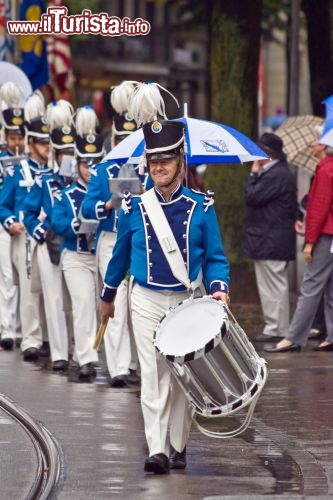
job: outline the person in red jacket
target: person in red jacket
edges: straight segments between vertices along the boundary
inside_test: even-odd
[[[287,336],[274,346],[264,348],[266,352],[277,352],[298,351],[306,344],[313,320],[315,316],[320,300],[324,295],[325,305],[325,316],[327,335],[326,339],[313,349],[317,351],[333,351],[333,247],[332,243],[333,229],[333,148],[320,144],[319,139],[320,131],[316,130],[317,135],[313,143],[313,153],[319,161],[310,190],[307,205],[307,212],[305,228],[305,242],[303,250],[304,257],[307,264],[303,277],[296,309],[291,322]]]

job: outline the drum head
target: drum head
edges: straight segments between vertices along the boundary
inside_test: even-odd
[[[227,332],[227,314],[222,302],[214,299],[210,296],[203,296],[205,297],[187,299],[174,308],[171,308],[158,325],[155,332],[154,344],[157,350],[168,359],[180,363],[195,359],[208,352],[216,346],[221,340],[222,332]]]

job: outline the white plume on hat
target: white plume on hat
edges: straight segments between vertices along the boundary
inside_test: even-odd
[[[179,103],[175,96],[166,89],[157,83],[151,82],[143,83],[138,84],[131,99],[129,107],[129,113],[136,122],[138,127],[142,126],[152,121],[157,120],[158,116],[161,116],[165,119],[167,119],[164,100],[161,94],[161,90],[163,90],[169,94],[175,101],[179,108]],[[146,164],[146,157],[144,152],[139,161],[139,171],[140,175],[143,175]]]
[[[63,99],[59,99],[58,101],[55,101],[49,104],[46,109],[46,119],[49,126],[51,133],[54,129],[66,126],[70,127],[73,123],[73,117],[74,109],[72,105],[67,101]]]
[[[162,116],[165,120],[167,118],[165,111],[165,104],[160,89],[161,89],[171,95],[179,107],[178,100],[166,89],[157,83],[151,82],[146,83],[141,83],[137,85],[129,106],[129,113],[134,119],[139,127],[151,121],[156,120],[158,116]]]
[[[1,109],[20,107],[20,103],[21,103],[23,98],[23,94],[14,82],[9,81],[4,83],[0,88],[0,93]]]
[[[125,80],[120,84],[116,86],[112,86],[111,89],[110,101],[113,108],[120,115],[128,112],[129,106],[130,101],[135,90],[136,86],[140,82]]]
[[[45,113],[45,102],[43,94],[37,89],[26,101],[24,107],[24,115],[27,122],[31,123],[31,121],[37,118],[41,118]]]
[[[75,125],[77,134],[83,137],[86,134],[96,133],[96,129],[98,125],[98,118],[94,109],[90,106],[84,106],[77,109],[75,116]]]

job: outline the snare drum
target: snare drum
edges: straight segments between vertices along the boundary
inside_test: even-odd
[[[195,298],[189,298],[167,312],[155,329],[154,344],[157,350],[166,360],[169,367],[194,408],[196,415],[209,418],[224,417],[234,413],[250,404],[249,415],[244,423],[237,431],[216,434],[199,427],[204,434],[216,437],[230,437],[238,434],[244,430],[248,425],[258,398],[267,378],[266,361],[259,357],[245,333],[238,324],[226,305],[210,296]]]

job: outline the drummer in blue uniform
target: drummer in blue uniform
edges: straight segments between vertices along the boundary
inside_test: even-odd
[[[164,254],[149,216],[146,195],[153,194],[162,208],[179,248],[191,282],[200,285],[201,270],[206,291],[218,300],[228,302],[229,266],[223,250],[218,223],[211,196],[190,189],[182,185],[181,180],[183,175],[184,127],[180,122],[155,120],[143,126],[147,165],[154,187],[142,196],[127,197],[119,214],[117,241],[105,275],[104,286],[101,296],[101,318],[104,322],[114,315],[114,299],[119,285],[129,268],[134,282],[131,297],[131,312],[135,338],[138,350],[142,379],[141,401],[145,430],[150,456],[145,460],[144,471],[158,474],[168,473],[170,468],[186,468],[186,447],[192,420],[192,411],[189,403],[161,356],[157,355],[153,343],[154,329],[168,309],[189,297],[186,287],[174,276]]]
[[[91,175],[92,164],[100,159],[103,154],[103,137],[95,132],[96,115],[92,108],[78,108],[76,115],[76,139],[75,152],[77,163],[77,181],[63,190],[56,193],[54,207],[52,213],[52,228],[55,232],[63,237],[61,262],[61,266],[71,301],[73,317],[73,327],[75,346],[73,358],[79,365],[79,378],[88,379],[95,374],[95,365],[98,361],[98,355],[93,346],[97,330],[96,278],[95,239],[96,221],[84,221],[81,212],[82,203],[86,194]],[[81,123],[85,123],[88,128],[83,127]],[[83,224],[89,227],[83,230]],[[95,226],[90,230],[90,226]]]

